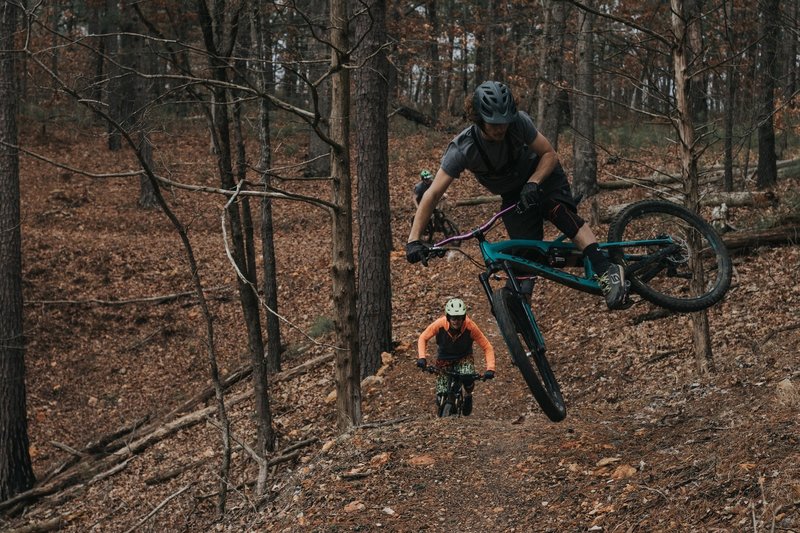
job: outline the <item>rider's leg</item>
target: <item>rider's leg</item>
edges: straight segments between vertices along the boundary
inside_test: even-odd
[[[463,385],[464,395],[461,413],[465,416],[469,416],[471,414],[473,407],[473,398],[474,382],[470,380],[464,380]],[[459,361],[459,362],[456,366],[456,371],[461,374],[467,375],[471,375],[475,373],[475,368],[474,359],[471,355]]]
[[[532,209],[523,213],[517,213],[514,209],[502,217],[502,219],[510,239],[543,240],[543,224],[544,220],[541,211],[536,209]],[[526,297],[530,301],[534,283],[532,279],[525,279],[520,281],[521,291]],[[514,203],[518,200],[518,194],[513,194],[503,197],[502,209]],[[543,258],[532,256],[535,252],[530,250],[520,251],[513,250],[511,252],[533,260],[540,260]],[[510,288],[510,283],[506,284]]]
[[[575,243],[589,261],[606,299],[607,306],[611,309],[618,309],[626,306],[626,286],[624,278],[624,271],[621,266],[611,263],[605,254],[600,250],[594,233],[578,214],[574,202],[567,201],[558,193],[547,199],[548,205],[548,219],[563,233]]]

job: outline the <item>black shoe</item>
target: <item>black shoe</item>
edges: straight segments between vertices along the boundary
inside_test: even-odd
[[[464,416],[468,416],[471,414],[473,406],[473,400],[472,395],[464,397],[462,409],[462,413]]]
[[[600,275],[594,277],[599,284],[606,301],[608,308],[613,310],[622,309],[629,305],[627,297],[627,284],[624,278],[624,269],[619,265],[611,263],[606,272]]]

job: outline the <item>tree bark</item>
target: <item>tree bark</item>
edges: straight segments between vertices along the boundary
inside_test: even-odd
[[[310,67],[310,78],[314,83],[326,72],[325,63],[321,60],[330,50],[326,43],[329,37],[324,29],[327,25],[328,11],[328,3],[323,0],[312,0],[312,11],[315,15],[314,21],[315,31],[321,40],[311,39],[309,47],[313,56],[320,59]],[[309,162],[305,172],[306,176],[329,176],[331,172],[331,146],[316,133],[313,127],[309,127],[309,149],[308,158]],[[329,127],[328,118],[331,112],[331,81],[326,76],[311,90],[316,91],[316,98],[312,97],[312,110],[320,120],[318,127],[327,135]]]
[[[728,67],[725,85],[726,89],[724,101],[724,164],[723,191],[732,192],[734,188],[733,175],[734,114],[737,83],[736,78],[739,67],[738,61],[733,60]],[[733,2],[726,4],[725,32],[728,49],[728,53],[732,53],[735,48],[734,18],[735,14]]]
[[[15,63],[15,42],[17,18],[22,14],[14,3],[4,2],[0,6],[0,340],[0,442],[0,502],[31,487],[35,480],[31,464],[27,426],[24,352],[20,209],[19,160],[17,148],[18,134],[16,115],[18,103]]]
[[[673,69],[675,84],[675,93],[677,116],[674,120],[679,139],[682,172],[686,205],[689,210],[697,212],[699,205],[698,162],[699,155],[695,141],[695,135],[690,95],[690,84],[692,77],[688,64],[687,36],[688,28],[684,0],[671,0],[672,14],[672,27],[675,38],[672,49]],[[713,370],[714,363],[711,349],[710,336],[707,311],[703,311],[691,314],[693,344],[698,371],[702,374]],[[701,262],[697,256],[698,243],[692,241],[690,236],[690,249],[695,251],[690,258],[693,274],[691,289],[695,294],[702,292],[704,282]]]
[[[266,308],[266,323],[267,339],[266,362],[268,372],[272,373],[281,371],[281,338],[280,321],[278,317],[278,293],[272,203],[272,199],[266,196],[261,200],[261,228],[263,292]],[[250,70],[255,73],[257,86],[265,96],[275,79],[272,67],[271,47],[272,37],[266,18],[265,7],[260,2],[252,2],[251,7],[251,16],[252,40],[254,48],[255,61]],[[260,144],[259,168],[264,190],[268,192],[271,188],[271,167],[272,155],[270,133],[270,119],[269,114],[271,106],[269,99],[264,96],[259,99],[259,117],[258,132]]]
[[[381,353],[391,350],[392,336],[391,318],[392,314],[391,297],[390,253],[392,244],[389,193],[388,166],[388,122],[387,118],[388,96],[388,62],[381,47],[386,42],[385,21],[385,2],[373,0],[365,5],[368,11],[360,16],[357,23],[357,33],[363,40],[357,56],[363,67],[356,71],[356,97],[359,104],[356,109],[356,120],[361,126],[356,132],[359,239],[358,270],[358,319],[361,377],[375,374],[381,364]],[[432,83],[438,84],[438,80],[433,78]]]
[[[779,20],[780,12],[780,0],[760,0],[758,4],[762,23],[762,48],[759,61],[761,108],[758,125],[758,148],[759,156],[756,185],[760,190],[774,185],[777,181],[774,122],[774,94],[776,87],[776,78],[777,67],[776,63],[778,38],[780,30]]]
[[[346,0],[332,0],[330,5],[332,89],[332,99],[330,129],[332,146],[331,175],[333,186],[333,202],[332,273],[334,306],[337,311],[335,320],[339,345],[336,351],[337,427],[342,432],[360,424],[362,419],[361,403],[359,349],[353,249],[351,184],[349,150],[350,77],[343,53],[348,50],[348,20]]]
[[[436,0],[429,0],[427,7],[429,21],[431,26],[429,51],[430,95],[432,123],[436,124],[441,107],[441,97],[442,75],[441,62],[439,58],[439,45],[438,41],[439,31],[439,23]],[[370,8],[373,18],[373,31],[378,30],[381,35],[385,35],[385,2],[372,2]],[[377,33],[373,39],[378,43],[383,44],[384,39],[377,40]],[[386,63],[385,54],[381,52],[382,61]],[[382,72],[388,73],[388,68],[384,67]],[[376,26],[384,26],[380,29]],[[381,16],[379,20],[376,15]],[[371,77],[375,76],[374,72]]]
[[[561,93],[562,72],[564,37],[566,26],[566,3],[562,0],[546,0],[545,32],[541,48],[541,62],[543,73],[539,83],[539,92],[537,122],[537,127],[550,142],[554,149],[558,150],[558,143],[561,126],[563,99]]]
[[[252,377],[254,390],[257,422],[257,449],[260,454],[265,455],[267,450],[274,450],[275,438],[269,400],[263,339],[260,326],[259,302],[256,291],[253,252],[247,244],[245,222],[250,218],[247,213],[243,214],[232,196],[225,208],[231,235],[232,247],[231,253],[237,272],[237,284],[248,337],[248,343],[253,369]],[[229,106],[230,102],[228,91],[223,87],[229,83],[228,70],[238,27],[224,16],[225,4],[214,4],[211,13],[204,2],[197,2],[198,14],[212,77],[220,84],[213,90],[213,101],[216,106],[210,126],[216,154],[221,187],[230,190],[236,190],[233,169]],[[226,487],[221,488],[222,509]],[[241,203],[241,209],[247,209],[248,203]]]
[[[578,93],[574,95],[574,112],[573,116],[575,135],[573,145],[574,168],[573,173],[573,187],[575,195],[582,195],[588,198],[598,193],[597,178],[597,155],[595,147],[595,125],[596,119],[595,104],[591,95],[595,94],[594,77],[594,65],[593,26],[595,16],[591,13],[581,10],[578,15],[577,69],[575,85]],[[586,5],[592,6],[593,2],[589,0]]]

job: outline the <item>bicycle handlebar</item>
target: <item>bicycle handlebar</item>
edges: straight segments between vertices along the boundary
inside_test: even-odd
[[[446,375],[457,376],[461,378],[470,378],[476,380],[486,381],[486,376],[478,373],[467,374],[451,371],[437,367],[432,365],[429,365],[422,370],[426,372],[437,374]]]
[[[481,233],[486,231],[493,226],[500,217],[518,207],[518,203],[515,203],[494,214],[491,219],[478,228],[467,233],[450,237],[443,240],[435,244],[431,247],[431,251],[438,252],[441,246],[454,242],[463,241],[474,237],[477,233]]]

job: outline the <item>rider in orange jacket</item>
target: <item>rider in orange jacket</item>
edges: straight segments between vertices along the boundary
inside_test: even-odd
[[[427,345],[429,340],[435,337],[438,348],[436,356],[435,366],[464,374],[475,374],[475,366],[472,343],[477,342],[483,352],[486,365],[485,379],[493,379],[495,369],[495,356],[493,347],[474,321],[466,316],[466,307],[462,299],[452,298],[445,305],[445,315],[437,319],[426,328],[419,337],[417,366],[423,369],[427,368]],[[472,394],[474,383],[465,384],[463,415],[469,415],[472,410]],[[436,387],[438,407],[447,393],[447,380],[445,376],[440,375]]]

